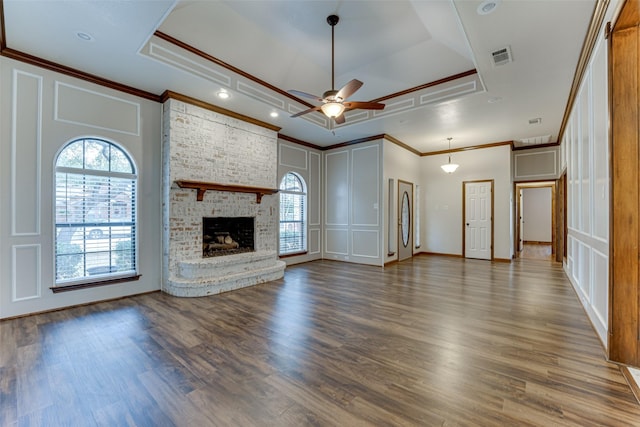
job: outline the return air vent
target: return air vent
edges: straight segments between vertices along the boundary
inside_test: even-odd
[[[512,62],[513,60],[510,47],[506,46],[491,53],[493,61],[494,66],[498,66],[506,64]]]

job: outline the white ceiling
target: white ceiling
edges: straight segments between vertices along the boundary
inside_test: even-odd
[[[502,0],[491,14],[479,15],[477,0],[433,0],[341,1],[272,0],[250,1],[96,0],[86,1],[32,0],[3,0],[6,47],[158,95],[169,89],[281,127],[281,133],[322,147],[385,133],[423,153],[447,149],[447,137],[453,137],[452,148],[514,140],[535,144],[557,141],[578,60],[596,0]],[[283,90],[295,89],[318,95],[331,88],[331,29],[325,18],[334,13],[341,17],[335,29],[335,73],[337,89],[353,78],[365,83],[349,100],[370,101],[476,69],[478,74],[381,101],[388,106],[381,112],[350,111],[343,126],[333,126],[319,112],[292,119],[289,115],[309,107],[272,88]],[[241,71],[240,75],[154,35],[157,30]],[[514,60],[503,66],[493,66],[491,52],[509,46]],[[215,96],[223,88],[232,95],[225,102]],[[88,42],[76,36],[80,31],[93,37]],[[276,119],[268,115],[275,110],[280,114]],[[273,87],[260,85],[248,75]],[[537,117],[542,123],[528,124]]]

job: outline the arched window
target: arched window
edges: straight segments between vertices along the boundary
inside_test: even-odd
[[[96,138],[83,138],[68,143],[57,156],[55,166],[55,255],[56,285],[66,285],[136,275],[136,197],[137,177],[134,163],[127,153],[116,144]]]
[[[283,178],[279,186],[280,208],[279,255],[298,253],[306,251],[306,188],[303,178],[295,173],[289,172]]]

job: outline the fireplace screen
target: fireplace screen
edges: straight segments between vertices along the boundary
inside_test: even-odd
[[[254,251],[255,218],[251,217],[205,217],[203,220],[203,257],[208,257],[234,254]]]

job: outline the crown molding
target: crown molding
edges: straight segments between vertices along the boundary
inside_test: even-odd
[[[47,60],[6,47],[1,52],[2,56],[46,69],[82,80],[142,98],[157,102],[160,102],[160,96],[129,86],[112,81],[107,79]]]

